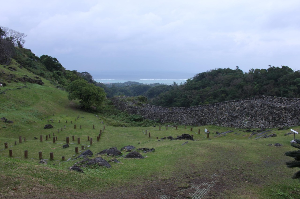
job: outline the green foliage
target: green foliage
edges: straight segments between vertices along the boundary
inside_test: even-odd
[[[165,85],[157,83],[153,84],[143,84],[138,82],[128,81],[129,82],[121,83],[114,83],[110,85],[104,86],[106,85],[99,85],[99,86],[104,88],[106,93],[108,97],[121,96],[121,95],[128,96],[145,96],[150,99],[155,97],[161,93],[164,92],[168,91],[171,87],[170,85]],[[99,84],[101,83],[97,83],[95,84]]]
[[[41,62],[45,65],[48,70],[52,72],[57,71],[63,71],[64,69],[63,67],[56,58],[46,55],[42,55],[40,58]]]
[[[49,71],[48,70],[40,60],[39,56],[38,58],[34,53],[32,53],[30,49],[20,48],[16,48],[16,53],[14,57],[13,57],[20,65],[20,66],[25,68],[33,73],[42,77],[50,79],[52,77],[52,73]]]
[[[188,79],[186,83],[182,85],[173,85],[172,88],[165,92],[160,93],[159,95],[150,101],[152,104],[168,107],[180,106],[185,107],[215,103],[225,101],[243,99],[253,97],[258,95],[262,95],[284,97],[300,97],[300,71],[294,71],[287,66],[276,67],[271,66],[267,69],[252,69],[247,73],[243,73],[238,67],[234,70],[228,68],[212,70],[195,75],[192,79]]]
[[[69,100],[74,100],[78,99],[82,108],[86,110],[90,110],[94,108],[99,108],[105,98],[105,93],[103,89],[94,85],[89,83],[83,79],[79,79],[72,82],[68,85],[67,90],[69,93],[69,97],[68,95]]]

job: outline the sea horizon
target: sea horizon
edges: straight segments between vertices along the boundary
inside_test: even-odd
[[[176,79],[174,78],[170,79],[156,78],[152,78],[130,79],[126,79],[110,78],[104,79],[106,78],[101,79],[97,78],[98,79],[93,79],[97,82],[99,82],[105,84],[122,83],[129,82],[136,82],[144,84],[154,84],[156,83],[170,85],[174,84],[174,82],[177,84],[181,84],[185,83],[187,79],[181,78],[183,79]]]

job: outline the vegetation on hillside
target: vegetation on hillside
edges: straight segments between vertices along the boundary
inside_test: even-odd
[[[86,110],[92,110],[99,109],[106,95],[103,89],[97,86],[95,86],[96,82],[92,80],[92,76],[87,72],[78,72],[74,70],[72,71],[65,69],[56,58],[48,55],[43,55],[39,57],[32,53],[30,49],[26,49],[23,47],[25,42],[24,38],[24,34],[4,27],[0,27],[0,64],[9,65],[12,60],[16,62],[11,70],[16,71],[18,66],[19,69],[24,68],[36,75],[35,79],[40,77],[50,80],[52,84],[60,88],[68,88],[70,100],[80,100],[80,107]],[[13,81],[19,81],[20,77],[2,72],[0,75],[0,82],[5,86]],[[24,82],[29,81],[23,78]]]
[[[222,69],[220,68],[197,74],[193,78],[188,80],[184,85],[178,85],[174,84],[170,90],[159,95],[150,101],[154,104],[169,107],[186,107],[214,103],[231,100],[236,100],[248,98],[259,95],[273,96],[293,98],[300,97],[300,71],[294,71],[287,66],[278,67],[270,66],[268,69],[252,69],[247,73],[245,73],[237,67],[235,70],[228,68]]]
[[[235,70],[228,68],[221,69],[221,68],[200,73],[189,79],[183,84],[177,85],[179,84],[173,83],[173,85],[155,84],[148,85],[136,82],[115,83],[103,86],[108,97],[123,95],[126,96],[144,96],[148,98],[148,102],[155,105],[170,107],[187,107],[233,100],[243,99],[261,95],[282,97],[295,98],[300,97],[300,71],[294,71],[287,66],[276,67],[270,65],[268,69],[252,69],[245,73],[237,67]]]

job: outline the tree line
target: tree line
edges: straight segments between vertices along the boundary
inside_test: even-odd
[[[150,101],[153,104],[168,107],[187,107],[215,103],[225,101],[243,99],[262,95],[282,97],[295,98],[300,97],[300,71],[294,71],[287,66],[276,67],[269,65],[269,69],[252,69],[245,73],[237,67],[236,69],[225,68],[223,69],[220,68],[197,74],[182,85],[176,85],[175,83],[169,91],[161,93]]]

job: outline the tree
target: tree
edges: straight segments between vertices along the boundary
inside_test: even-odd
[[[0,32],[0,37],[2,33],[3,35],[3,32],[5,32],[4,36],[5,38],[10,40],[13,44],[14,46],[18,47],[23,48],[25,42],[24,38],[27,36],[23,33],[21,33],[17,31],[4,27],[0,27],[1,31]]]
[[[55,71],[63,71],[64,69],[63,67],[57,59],[53,57],[46,55],[42,55],[40,58],[41,62],[45,65],[48,70],[52,72]]]
[[[0,64],[6,64],[6,65],[10,64],[12,56],[14,55],[15,51],[14,45],[13,45],[11,41],[4,39],[0,38]]]
[[[14,45],[11,38],[7,37],[7,32],[5,28],[4,27],[0,27],[0,64],[9,64],[11,62],[11,58],[14,54],[15,52]]]
[[[89,83],[83,79],[79,79],[72,82],[68,85],[67,90],[70,94],[68,96],[69,100],[74,100],[78,99],[82,109],[89,110],[90,110],[94,107],[99,108],[104,100],[106,96],[106,95],[103,88],[101,88]]]
[[[94,82],[93,78],[91,74],[87,72],[78,72],[78,76],[82,77],[84,79],[88,82],[90,83],[94,83]]]

